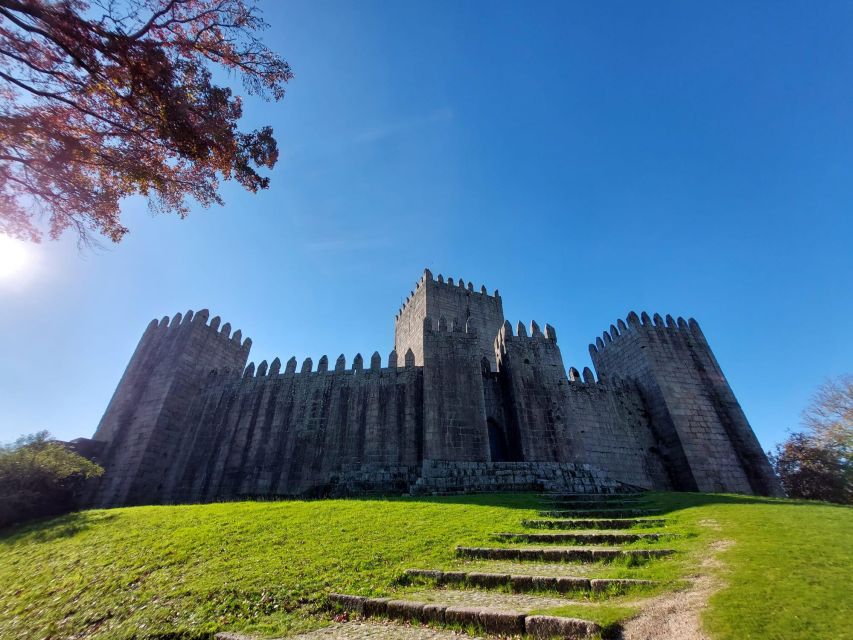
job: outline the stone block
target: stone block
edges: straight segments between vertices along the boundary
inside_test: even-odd
[[[445,609],[445,623],[448,625],[457,625],[463,627],[471,626],[476,627],[480,627],[480,621],[479,616],[480,612],[479,608],[459,606],[450,606]]]
[[[579,619],[540,615],[533,615],[525,617],[525,633],[534,638],[564,638],[569,639],[582,638],[600,632],[600,627],[595,623]]]
[[[362,596],[332,593],[327,597],[330,603],[344,610],[359,614],[363,614],[364,610],[364,603],[366,598]]]
[[[510,576],[507,574],[499,574],[472,572],[467,575],[467,581],[471,584],[479,587],[490,588],[495,588],[504,586],[509,583]]]
[[[540,586],[536,586],[537,582],[537,578],[529,575],[511,575],[509,578],[511,589],[517,592],[525,592],[544,588]]]
[[[631,579],[593,579],[589,581],[590,587],[594,592],[603,592],[612,589],[619,591],[623,591],[635,587],[655,585],[655,582],[651,580]]]
[[[443,576],[443,572],[439,570],[406,569],[405,573],[406,577],[413,579],[418,579],[433,580],[437,582],[441,582]]]
[[[386,614],[389,618],[397,620],[412,621],[416,622],[421,621],[423,614],[424,603],[420,602],[404,600],[389,600],[386,604]]]
[[[479,616],[480,626],[488,633],[499,635],[516,635],[523,634],[525,630],[525,614],[513,611],[493,609],[480,609]]]
[[[588,562],[593,560],[595,552],[590,550],[576,549],[567,550],[565,549],[542,549],[540,552],[541,557],[547,562],[575,561]]]
[[[362,604],[363,615],[367,617],[382,617],[387,615],[387,604],[390,600],[390,598],[365,598]]]
[[[556,579],[556,590],[562,593],[565,593],[575,591],[586,591],[590,590],[590,580],[584,578],[568,577],[560,577]]]
[[[434,604],[424,604],[422,611],[422,621],[426,623],[433,623],[439,625],[445,625],[445,612],[446,608],[444,605]]]
[[[443,572],[441,579],[441,584],[461,584],[465,582],[467,578],[467,573],[463,572]]]

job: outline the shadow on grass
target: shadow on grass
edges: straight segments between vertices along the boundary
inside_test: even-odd
[[[547,505],[551,497],[540,491],[522,492],[467,493],[440,495],[423,495],[375,494],[347,496],[236,496],[230,499],[220,499],[207,504],[224,504],[241,502],[270,503],[307,502],[325,503],[339,500],[354,502],[366,502],[426,503],[439,505],[456,504],[475,506],[544,510],[557,510]],[[662,512],[648,517],[660,517],[670,512],[682,509],[713,504],[729,504],[738,505],[749,504],[819,506],[843,508],[853,508],[847,505],[816,501],[776,498],[735,494],[723,494],[673,491],[667,492],[648,491],[639,495],[638,499],[644,503],[630,509],[656,508]],[[597,495],[604,499],[620,500],[621,494],[586,494],[592,496]]]
[[[852,509],[851,505],[844,505],[826,502],[734,494],[686,492],[646,492],[637,497],[642,503],[630,508],[643,510],[647,508],[658,510],[649,518],[659,518],[689,508],[713,505],[736,505],[801,506],[811,507],[818,506],[831,507],[839,509]],[[497,507],[530,510],[551,510],[548,496],[540,492],[527,492],[525,493],[476,493],[434,496],[368,496],[345,498],[315,498],[308,502],[323,502],[337,499],[354,500],[366,502],[388,502],[421,503],[444,505],[458,504],[469,506]],[[619,494],[602,494],[603,499],[619,500]],[[582,509],[582,505],[577,505],[575,509]]]
[[[628,510],[650,508],[659,509],[661,513],[648,516],[654,518],[682,509],[715,504],[725,504],[738,505],[755,504],[783,506],[823,506],[844,509],[849,509],[853,507],[834,503],[736,494],[685,492],[651,492],[642,493],[637,497],[641,504],[624,508]],[[342,499],[368,502],[373,501],[440,504],[458,504],[493,507],[555,510],[555,507],[547,506],[550,500],[549,495],[539,492],[527,492],[525,493],[478,493],[432,496],[368,496],[345,498],[318,498],[310,501],[323,502],[329,500]],[[620,494],[601,494],[602,499],[620,500]],[[583,504],[577,504],[573,508],[583,510]],[[599,508],[591,506],[592,511]]]
[[[259,497],[245,496],[236,497],[232,500],[221,500],[205,504],[230,504],[242,502],[262,503],[267,502],[279,504],[292,502],[325,503],[341,500],[368,503],[410,503],[495,507],[525,510],[549,510],[548,497],[540,492],[520,493],[473,493],[435,496],[379,495],[341,497],[298,498],[287,496],[276,497],[268,496]],[[775,506],[823,506],[849,510],[852,506],[815,501],[785,499],[735,494],[721,494],[682,492],[647,492],[638,497],[644,503],[635,508],[652,508],[658,511],[648,517],[659,518],[689,508],[718,504],[743,505],[750,504]],[[71,537],[91,527],[117,518],[110,508],[70,513],[62,516],[45,518],[13,526],[0,531],[0,545],[14,544],[25,538],[39,543]],[[616,494],[602,495],[603,498],[619,499]],[[168,507],[181,505],[152,505]]]
[[[850,509],[850,506],[826,502],[734,494],[699,493],[687,492],[674,492],[658,493],[650,492],[645,497],[649,505],[661,510],[661,515],[688,508],[712,505],[747,505],[751,504],[773,506],[799,506],[812,507],[816,506],[829,507],[840,509]]]
[[[68,514],[21,523],[0,531],[0,545],[12,545],[25,540],[29,542],[42,543],[72,537],[89,528],[115,519],[117,515],[102,511],[80,511]]]
[[[524,509],[541,509],[543,501],[542,493],[536,492],[519,492],[517,493],[472,493],[462,494],[413,496],[409,495],[369,495],[308,497],[286,496],[242,496],[227,500],[217,500],[213,504],[244,502],[261,502],[284,503],[292,502],[311,503],[326,503],[341,500],[349,502],[364,502],[425,503],[438,505],[457,504],[472,506],[496,507]]]

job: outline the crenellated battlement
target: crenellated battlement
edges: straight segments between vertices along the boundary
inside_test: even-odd
[[[630,389],[634,386],[630,379],[615,375],[605,377],[601,376],[597,377],[594,371],[588,367],[583,367],[582,372],[573,366],[568,368],[567,379],[570,385],[574,387],[591,387],[615,389]]]
[[[549,343],[556,346],[556,330],[551,325],[546,323],[543,332],[537,323],[532,320],[528,327],[518,321],[514,334],[511,324],[506,320],[495,340],[495,348],[500,361],[507,352],[507,341],[534,343],[540,340],[544,345]],[[564,378],[571,384],[581,386],[594,385],[625,388],[631,385],[628,381],[617,375],[606,377],[602,376],[598,377],[589,367],[584,367],[581,371],[574,367],[569,367]]]
[[[451,287],[474,294],[496,299],[500,299],[499,289],[495,289],[493,294],[489,294],[487,288],[483,283],[479,288],[475,288],[473,281],[466,282],[464,278],[460,278],[455,281],[453,277],[449,277],[445,280],[442,274],[438,274],[435,280],[432,279],[432,274],[429,269],[426,269],[423,276],[419,282],[425,284],[429,282],[433,282],[437,285],[442,285],[446,287]]]
[[[431,271],[427,268],[420,279],[416,282],[415,287],[405,299],[395,315],[395,320],[399,319],[408,307],[410,303],[420,291],[428,286],[442,287],[449,291],[458,291],[468,295],[477,296],[497,302],[500,301],[500,295],[497,289],[490,295],[485,285],[481,285],[478,290],[472,281],[466,282],[463,278],[459,278],[456,282],[451,276],[445,280],[441,273],[434,279]]]
[[[436,321],[427,315],[423,320],[423,331],[426,332],[465,334],[476,337],[478,332],[471,322],[462,323],[454,319],[449,322],[443,315]]]
[[[201,329],[211,334],[215,334],[226,340],[232,345],[247,352],[251,349],[252,341],[249,337],[243,340],[241,331],[237,329],[232,336],[230,323],[226,323],[220,327],[221,319],[218,315],[210,319],[210,313],[208,309],[202,309],[196,312],[189,310],[184,314],[178,312],[170,319],[168,315],[159,320],[152,319],[143,335],[143,339],[170,334],[173,335],[177,332]]]
[[[341,354],[337,359],[333,369],[329,370],[329,360],[327,354],[320,357],[316,370],[313,366],[313,360],[309,357],[303,360],[300,370],[297,372],[298,360],[292,356],[286,363],[284,371],[281,371],[281,361],[277,356],[270,365],[265,359],[256,366],[254,362],[249,363],[240,376],[243,380],[263,378],[286,377],[323,374],[328,375],[367,375],[377,372],[391,372],[401,369],[414,368],[413,356],[410,349],[406,354],[401,365],[396,350],[392,350],[387,356],[387,366],[382,366],[382,358],[377,350],[372,354],[369,367],[364,368],[364,360],[361,354],[357,353],[353,359],[351,367],[347,370],[345,354]],[[221,375],[226,376],[228,372],[214,372],[217,376]]]
[[[494,341],[496,352],[508,341],[514,339],[537,339],[553,341],[556,345],[557,339],[556,331],[552,325],[546,323],[544,333],[534,319],[530,321],[529,327],[529,331],[521,321],[517,322],[515,332],[513,333],[512,324],[506,319],[500,329]]]
[[[664,319],[658,312],[652,318],[644,310],[639,316],[632,310],[627,316],[625,321],[619,319],[615,325],[611,324],[609,330],[604,331],[602,336],[596,338],[595,342],[589,345],[590,354],[595,358],[602,351],[612,344],[617,343],[629,333],[663,329],[672,332],[678,332],[682,335],[704,341],[704,336],[697,321],[691,317],[688,321],[681,317],[676,320],[668,313]],[[658,335],[666,335],[666,331],[658,331]]]
[[[603,380],[600,378],[597,380],[592,370],[588,367],[584,367],[581,374],[576,367],[569,367],[567,377],[569,382],[576,385],[593,385],[602,384]]]

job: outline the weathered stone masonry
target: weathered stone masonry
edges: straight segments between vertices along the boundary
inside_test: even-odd
[[[331,367],[325,355],[315,365],[309,357],[298,370],[296,360],[246,365],[252,342],[203,311],[150,322],[88,448],[107,469],[90,501],[98,505],[209,501],[239,497],[502,490],[620,491],[627,487],[734,492],[780,495],[780,487],[697,322],[631,313],[589,346],[598,381],[589,369],[565,371],[554,327],[518,324],[515,331],[504,318],[500,295],[425,271],[395,319],[395,347],[384,364],[377,351],[366,366],[359,354],[348,367],[342,354]]]

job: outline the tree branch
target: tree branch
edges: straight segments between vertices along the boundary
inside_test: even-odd
[[[168,4],[160,10],[153,13],[149,20],[136,32],[125,37],[131,40],[137,40],[146,34],[152,27],[156,21],[158,19],[173,9],[177,4],[181,3],[181,0],[169,0]]]

